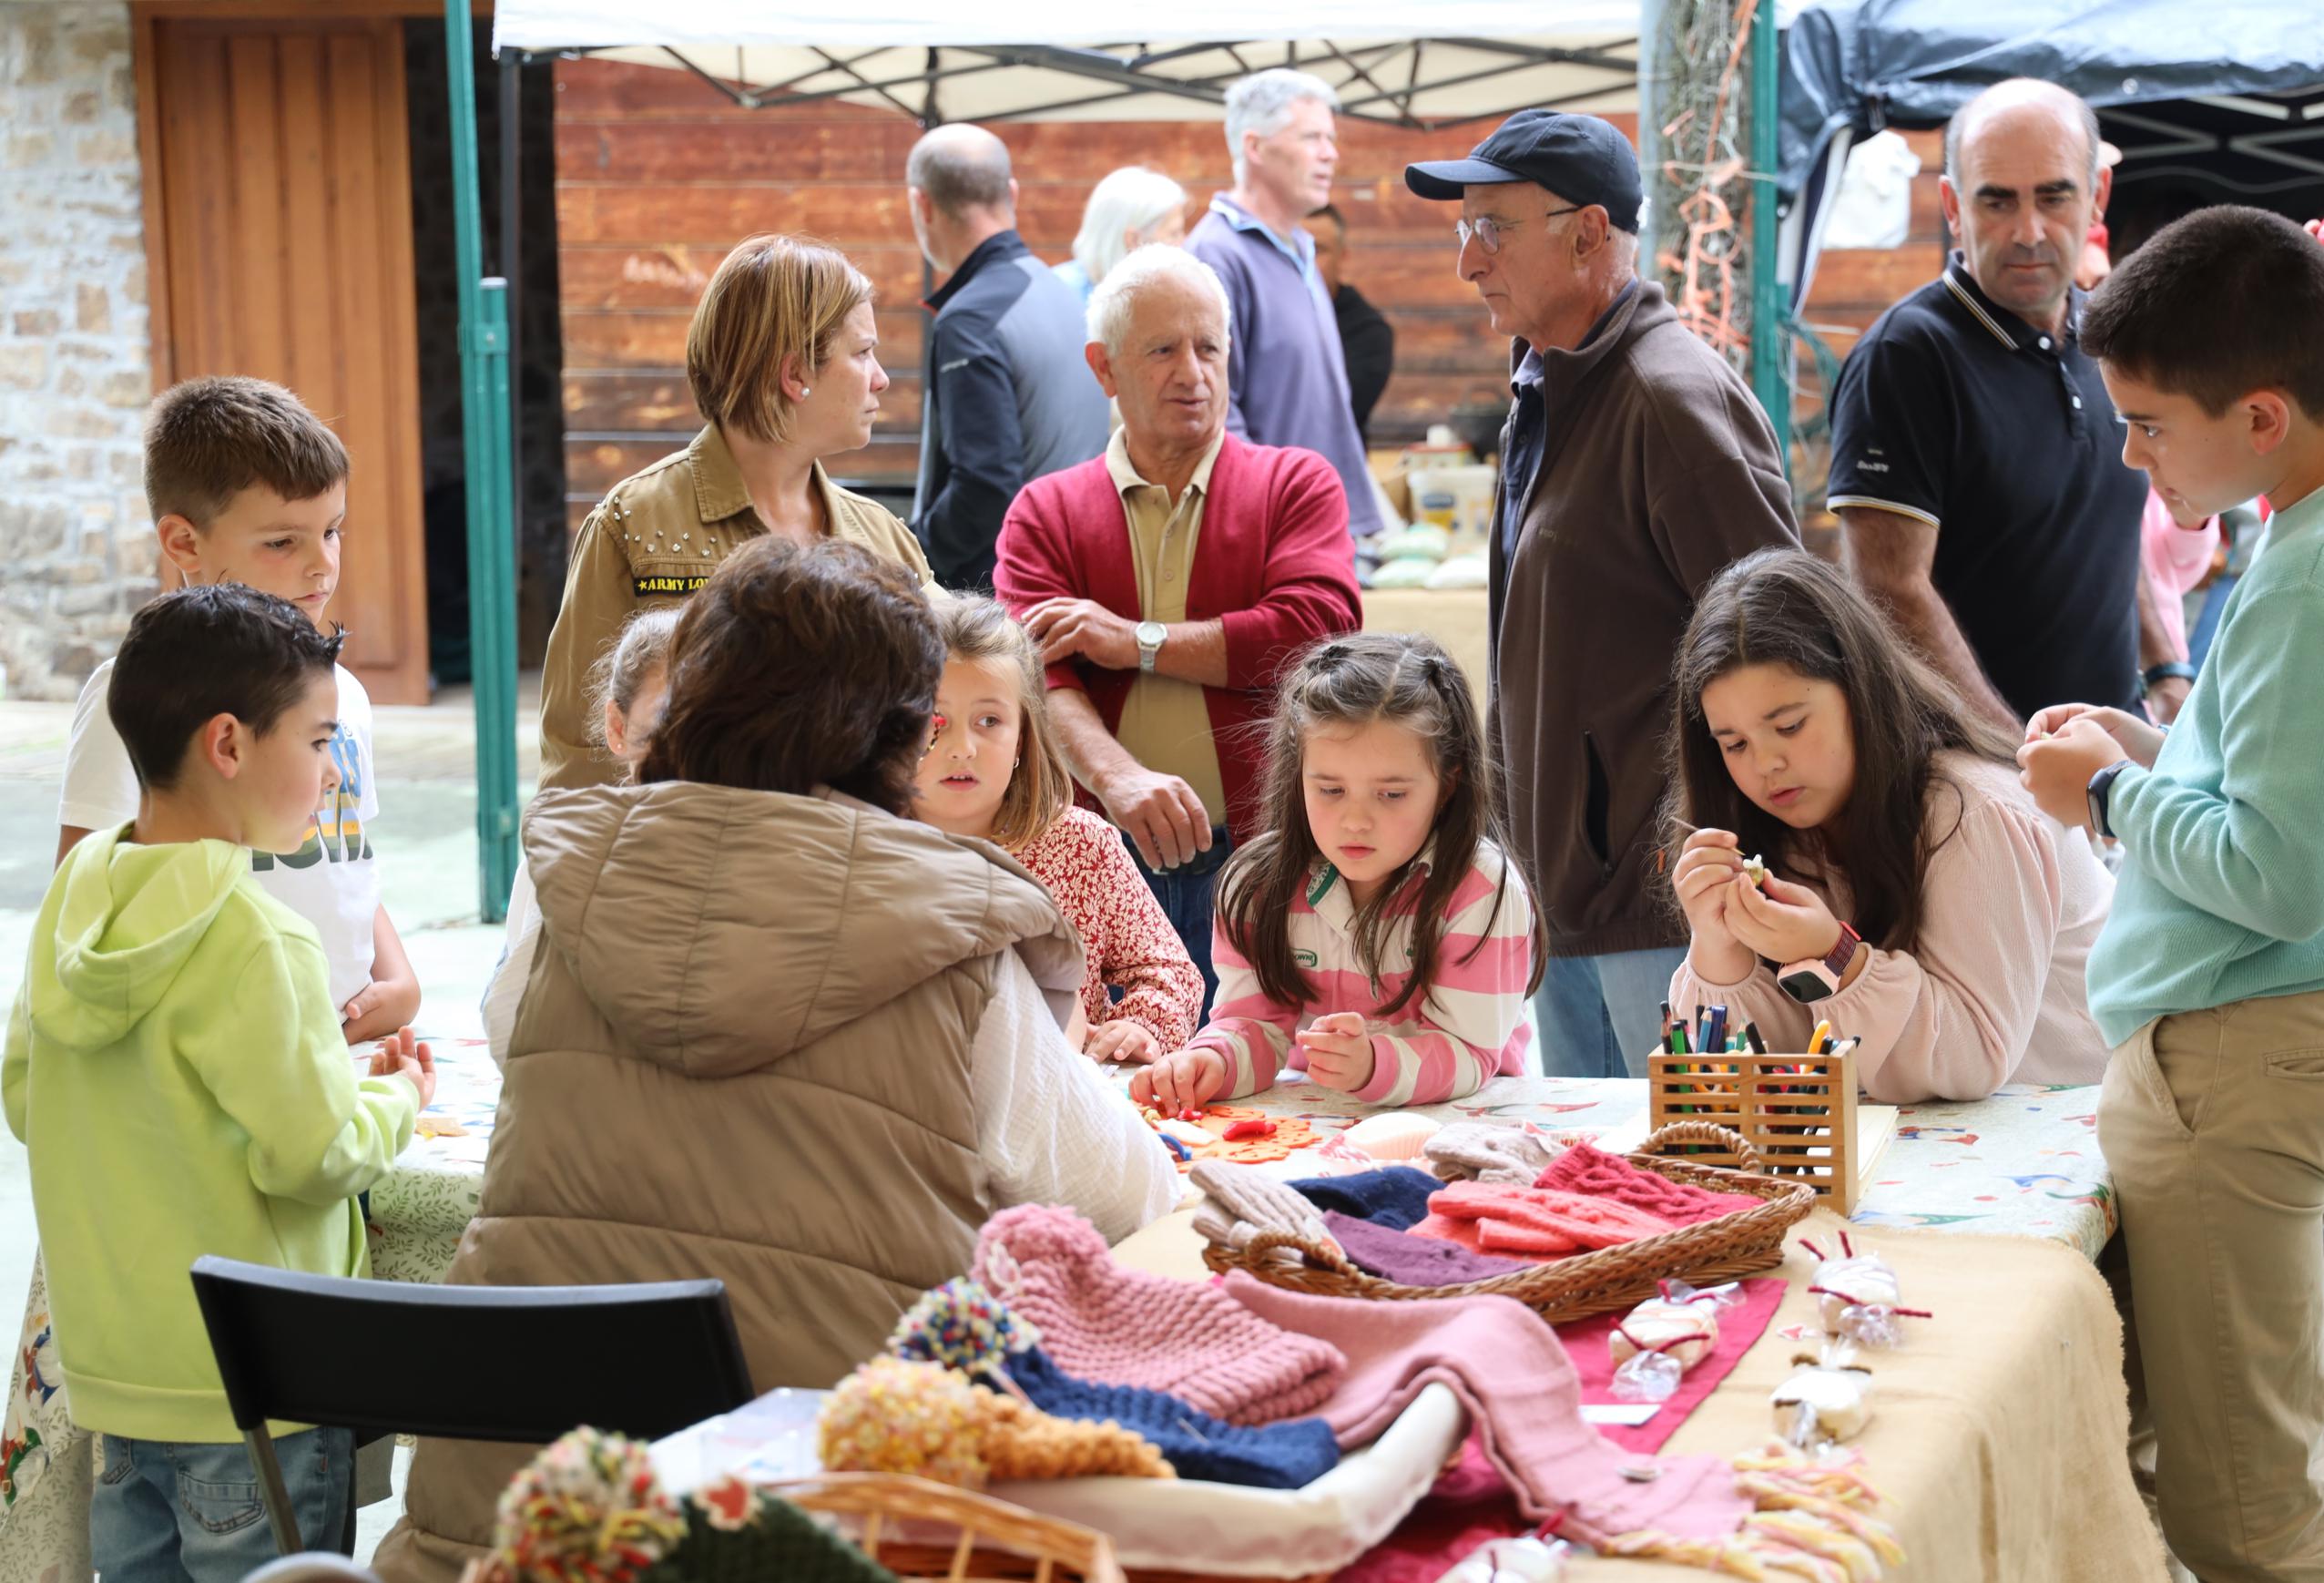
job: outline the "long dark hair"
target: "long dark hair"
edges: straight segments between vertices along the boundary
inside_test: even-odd
[[[844,541],[824,541],[805,547],[768,535],[736,548],[689,601],[672,638],[667,704],[636,777],[640,784],[679,780],[801,795],[825,785],[902,816],[910,815],[917,762],[924,751],[945,650],[933,614],[915,578],[899,565]]]
[[[1667,745],[1672,787],[1665,810],[1671,820],[1733,832],[1745,853],[1759,853],[1789,873],[1828,879],[1842,869],[1854,904],[1854,924],[1867,941],[1893,950],[1913,949],[1923,914],[1922,878],[1928,858],[1958,830],[1959,788],[1953,825],[1932,840],[1928,813],[1931,796],[1943,783],[1933,759],[1946,750],[2013,764],[2014,742],[1967,710],[1954,689],[1917,656],[1841,574],[1814,556],[1797,549],[1766,549],[1729,566],[1704,590],[1680,643],[1674,676],[1674,714]],[[1759,664],[1779,666],[1840,688],[1846,700],[1855,755],[1853,787],[1833,829],[1811,832],[1794,830],[1746,798],[1729,773],[1700,705],[1705,688],[1738,669]],[[1667,850],[1677,853],[1687,832],[1671,823]]]
[[[1382,977],[1384,938],[1395,918],[1412,916],[1412,976],[1378,1016],[1390,1017],[1430,994],[1453,897],[1474,864],[1481,843],[1500,838],[1490,762],[1473,702],[1461,670],[1434,639],[1416,635],[1359,633],[1326,641],[1310,649],[1281,682],[1269,732],[1264,794],[1267,830],[1234,853],[1221,875],[1217,913],[1227,939],[1255,969],[1263,995],[1279,1006],[1304,1006],[1315,995],[1289,943],[1289,918],[1320,857],[1306,816],[1302,769],[1304,740],[1318,728],[1356,727],[1383,720],[1413,731],[1431,746],[1443,799],[1433,823],[1433,863],[1412,895],[1418,856],[1392,873],[1355,916],[1355,943],[1360,964],[1375,981]],[[1546,953],[1542,924],[1528,897],[1524,899],[1533,946],[1533,989],[1542,975]],[[1505,856],[1493,912],[1509,904],[1509,865]]]

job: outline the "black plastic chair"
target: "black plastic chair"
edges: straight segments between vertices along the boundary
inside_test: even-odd
[[[359,1436],[399,1433],[519,1445],[551,1441],[580,1424],[642,1439],[657,1438],[744,1404],[755,1396],[722,1282],[712,1280],[626,1285],[519,1288],[432,1285],[321,1277],[205,1255],[190,1272],[231,1412],[251,1454],[279,1550],[288,1556],[303,1548],[267,1423],[270,1419],[353,1429]]]

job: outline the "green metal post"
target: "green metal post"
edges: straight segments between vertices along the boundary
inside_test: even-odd
[[[517,857],[514,523],[505,282],[483,278],[475,107],[470,0],[444,0],[458,281],[479,856],[480,913],[487,924],[504,920]]]
[[[1752,388],[1773,424],[1779,454],[1789,471],[1790,411],[1786,294],[1779,281],[1777,167],[1779,162],[1779,36],[1774,0],[1758,0],[1752,23],[1750,111],[1752,185],[1751,219],[1751,334],[1749,364]]]

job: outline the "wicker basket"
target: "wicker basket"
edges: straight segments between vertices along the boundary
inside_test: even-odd
[[[1783,1233],[1810,1212],[1816,1197],[1806,1184],[1758,1174],[1758,1152],[1729,1129],[1702,1122],[1679,1122],[1658,1129],[1628,1159],[1670,1180],[1762,1200],[1757,1207],[1698,1224],[1475,1282],[1439,1287],[1407,1286],[1373,1276],[1351,1264],[1336,1250],[1282,1232],[1261,1232],[1242,1249],[1208,1243],[1202,1256],[1214,1272],[1240,1269],[1274,1286],[1325,1296],[1408,1302],[1491,1293],[1517,1299],[1554,1324],[1626,1308],[1653,1296],[1660,1280],[1682,1279],[1699,1286],[1765,1272],[1781,1262]],[[1735,1154],[1743,1170],[1721,1169],[1659,1157],[1655,1150],[1688,1144],[1713,1144]],[[1300,1263],[1269,1255],[1276,1249],[1291,1249],[1302,1256]]]
[[[909,1583],[1126,1583],[1106,1535],[1075,1524],[1038,1515],[991,1496],[917,1477],[898,1475],[828,1473],[765,1486],[766,1491],[806,1510],[841,1518],[843,1531],[869,1556]],[[923,1531],[930,1524],[953,1531],[949,1543],[932,1542]],[[903,1537],[889,1530],[905,1526]]]

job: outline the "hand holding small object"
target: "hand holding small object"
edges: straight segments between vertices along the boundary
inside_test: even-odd
[[[1093,1059],[1137,1064],[1149,1064],[1161,1059],[1164,1054],[1157,1038],[1143,1025],[1125,1019],[1102,1024],[1092,1030],[1083,1048]]]
[[[1728,928],[1738,942],[1759,956],[1780,964],[1820,957],[1834,950],[1842,936],[1839,921],[1812,890],[1770,876],[1760,886],[1752,883],[1748,874],[1738,873],[1728,887],[1727,915]]]
[[[1726,831],[1697,829],[1687,837],[1673,872],[1673,886],[1690,926],[1696,966],[1716,982],[1733,983],[1748,975],[1753,965],[1730,927],[1730,903],[1735,879],[1745,871],[1737,836]]]
[[[1205,1046],[1177,1051],[1144,1067],[1133,1077],[1129,1094],[1136,1103],[1174,1116],[1187,1108],[1198,1108],[1224,1091],[1228,1083],[1225,1057]]]
[[[432,1048],[426,1044],[415,1041],[412,1029],[406,1026],[379,1041],[371,1058],[370,1075],[376,1077],[400,1074],[408,1078],[418,1092],[420,1108],[424,1109],[432,1103],[436,1085]]]
[[[1375,1064],[1374,1052],[1361,1016],[1352,1013],[1336,1013],[1320,1016],[1295,1037],[1306,1056],[1309,1077],[1326,1087],[1343,1092],[1355,1093],[1371,1080]]]
[[[2093,720],[2115,739],[2124,755],[2145,768],[2152,768],[2167,734],[2153,724],[2127,711],[2115,708],[2071,703],[2052,706],[2036,713],[2029,723],[2025,740],[2029,744],[2054,737],[2074,720]]]
[[[2070,717],[2046,738],[2027,741],[2018,751],[2022,782],[2044,813],[2071,830],[2086,830],[2089,825],[2088,785],[2095,773],[2125,757],[2125,748],[2099,721],[2085,714]]]

